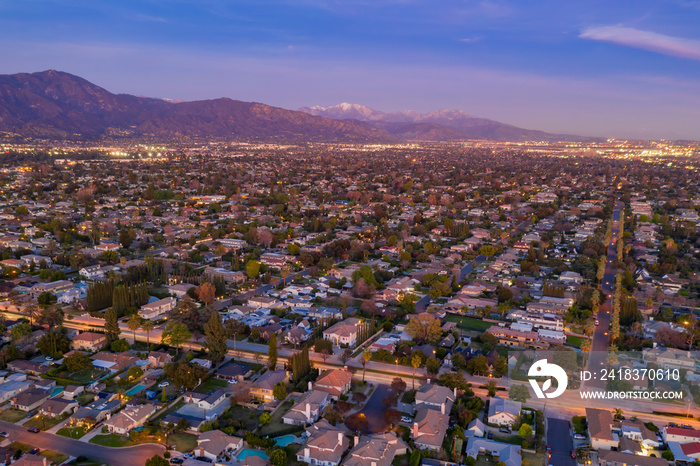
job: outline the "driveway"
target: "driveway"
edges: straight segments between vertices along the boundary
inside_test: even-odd
[[[571,433],[571,426],[569,421],[565,420],[547,417],[547,444],[551,446],[552,450],[549,464],[556,466],[576,466],[576,460],[570,457],[570,453],[573,448],[573,443]]]
[[[157,454],[161,454],[165,451],[163,445],[147,444],[130,447],[113,448],[90,444],[46,432],[35,433],[29,433],[26,428],[8,422],[0,421],[0,429],[9,433],[11,441],[19,441],[44,450],[50,450],[66,454],[75,457],[82,455],[94,458],[112,466],[132,466],[145,464],[146,460]]]

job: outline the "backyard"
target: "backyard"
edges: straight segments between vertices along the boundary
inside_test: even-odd
[[[52,463],[57,464],[61,464],[69,459],[69,455],[64,454],[49,450],[42,450],[39,454],[44,457],[48,459]],[[27,452],[31,451],[34,447],[28,444],[20,442],[14,442],[14,448],[23,452]]]
[[[282,416],[291,408],[293,404],[291,400],[288,400],[281,404],[275,412],[271,416],[271,421],[269,424],[261,426],[259,432],[260,436],[268,436],[274,437],[282,434],[283,433],[288,433],[303,429],[299,426],[293,426],[283,423]]]
[[[176,450],[183,453],[192,451],[196,448],[197,444],[197,435],[191,434],[178,432],[173,434],[172,434],[167,437],[167,442],[169,446],[173,446]]]
[[[227,381],[214,377],[210,377],[201,384],[194,389],[195,392],[202,393],[208,393],[215,389],[222,388],[226,388],[228,385]]]
[[[479,331],[483,331],[489,328],[494,325],[492,322],[488,322],[478,319],[470,317],[464,317],[452,314],[450,314],[445,318],[449,322],[454,322],[460,324],[465,329],[475,330]]]

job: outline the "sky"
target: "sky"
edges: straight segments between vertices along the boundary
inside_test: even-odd
[[[80,76],[112,92],[174,99],[195,100],[225,97],[294,109],[304,106],[358,103],[383,111],[416,110],[422,113],[449,107],[525,128],[591,136],[645,139],[700,139],[700,0],[308,0],[117,0],[0,0],[0,75],[54,69]]]

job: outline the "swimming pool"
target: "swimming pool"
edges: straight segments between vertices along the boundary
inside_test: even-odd
[[[138,384],[140,385],[137,385],[126,392],[126,395],[131,396],[135,395],[141,391],[146,388],[146,386],[142,384]]]
[[[241,450],[242,451],[235,456],[239,460],[243,460],[251,456],[255,456],[259,457],[263,459],[267,459],[268,457],[266,453],[258,450],[248,449],[250,448],[245,448]]]
[[[275,440],[275,444],[281,447],[285,447],[294,441],[297,437],[293,435],[283,435],[285,436],[277,437]]]

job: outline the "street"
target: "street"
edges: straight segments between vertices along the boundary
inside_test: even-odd
[[[570,453],[573,448],[573,444],[570,421],[549,417],[547,419],[547,443],[551,448],[551,455],[549,460],[549,464],[555,466],[576,466],[576,460],[570,457]]]
[[[6,422],[0,420],[0,429],[8,433],[11,441],[19,441],[44,450],[50,450],[70,455],[76,457],[82,455],[93,458],[112,466],[132,466],[145,464],[146,460],[157,454],[162,455],[165,450],[162,445],[150,444],[116,448],[105,447],[45,432],[29,433],[25,427]]]

